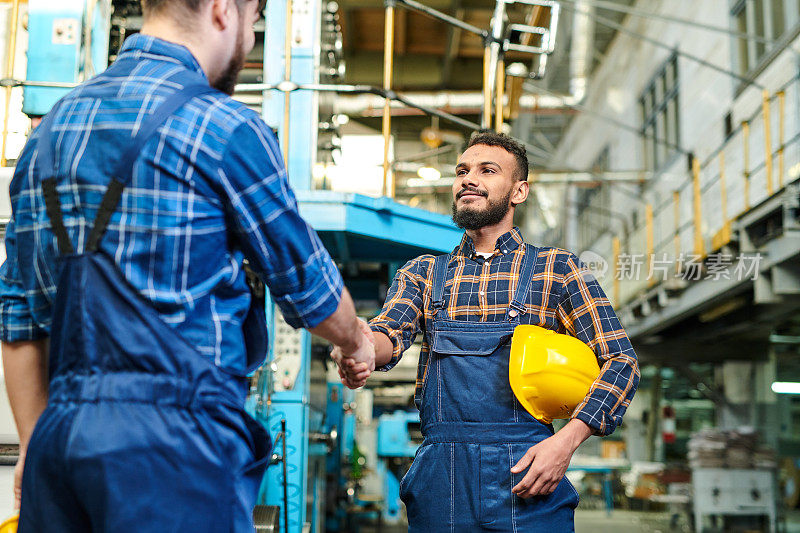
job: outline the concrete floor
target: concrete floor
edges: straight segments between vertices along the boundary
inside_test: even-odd
[[[613,533],[664,532],[682,532],[683,528],[670,529],[670,515],[666,513],[643,512],[615,510],[610,515],[602,510],[577,510],[575,520],[576,533]]]

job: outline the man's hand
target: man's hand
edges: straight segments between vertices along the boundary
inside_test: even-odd
[[[554,435],[529,448],[525,454],[511,469],[512,474],[518,474],[530,466],[528,471],[520,482],[512,488],[512,492],[520,497],[525,498],[552,493],[562,479],[569,465],[572,456],[579,445],[591,435],[591,430],[586,424],[579,420],[573,418],[567,425]]]
[[[347,387],[354,389],[364,386],[367,379],[375,367],[375,337],[365,320],[358,319],[362,339],[354,351],[348,354],[342,347],[335,346],[331,353],[331,357],[336,363],[340,378]]]
[[[23,472],[26,454],[26,451],[22,448],[20,448],[18,459],[14,471],[14,509],[19,511],[21,502],[21,488]]]

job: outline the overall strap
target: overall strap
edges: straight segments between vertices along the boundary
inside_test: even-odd
[[[434,316],[444,305],[444,292],[447,269],[451,256],[450,254],[446,254],[435,257],[432,280],[432,299],[431,304],[434,311]]]
[[[514,297],[509,307],[509,316],[512,318],[525,313],[526,309],[525,303],[528,295],[529,289],[534,272],[538,255],[538,248],[523,243],[522,246],[525,246],[525,251],[520,269],[519,278]]]
[[[51,223],[51,228],[57,240],[57,245],[60,255],[67,255],[72,254],[74,250],[63,221],[63,216],[61,206],[56,189],[56,183],[51,144],[52,124],[54,113],[50,112],[46,115],[39,127],[39,137],[37,141],[37,158],[36,163],[39,167],[42,178],[42,188],[46,212]]]
[[[132,177],[134,164],[144,145],[162,124],[181,106],[196,96],[217,91],[207,84],[197,83],[188,85],[172,94],[149,116],[128,146],[112,175],[112,179],[102,199],[94,224],[87,240],[86,251],[91,252],[95,251],[119,202],[122,192]],[[51,223],[52,230],[56,237],[59,253],[64,254],[71,254],[74,250],[63,221],[63,215],[56,188],[56,181],[52,145],[52,125],[54,113],[50,112],[44,119],[39,128],[39,137],[37,143],[37,163],[40,172],[46,211]]]

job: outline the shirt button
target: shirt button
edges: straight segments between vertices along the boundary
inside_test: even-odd
[[[484,294],[484,291],[480,291],[479,294],[480,296],[484,296],[485,292]]]
[[[503,250],[502,251],[503,254],[507,254],[509,252],[505,249]]]

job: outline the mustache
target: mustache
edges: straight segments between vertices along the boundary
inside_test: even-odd
[[[488,193],[486,191],[482,191],[476,188],[470,187],[465,187],[465,188],[458,192],[456,196],[456,199],[460,199],[464,194],[469,193],[475,193],[485,197],[488,197]]]

